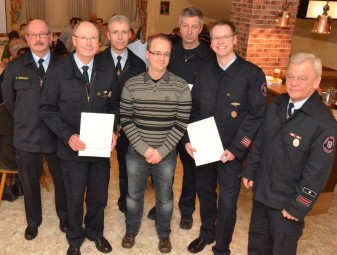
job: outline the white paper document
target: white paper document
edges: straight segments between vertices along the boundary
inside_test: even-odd
[[[196,165],[197,166],[219,161],[221,156],[224,151],[218,130],[215,122],[214,117],[211,117],[206,119],[189,124],[187,128],[188,133],[190,141],[192,147],[196,149],[196,152],[194,152],[194,157]]]
[[[79,156],[105,157],[110,157],[112,139],[114,120],[114,114],[94,113],[86,113],[82,112],[81,115],[80,138],[86,145],[86,149],[83,151],[79,151]]]

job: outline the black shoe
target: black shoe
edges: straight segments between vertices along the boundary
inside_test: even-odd
[[[191,242],[189,246],[188,247],[188,251],[192,253],[197,253],[201,251],[205,248],[205,246],[214,242],[214,240],[205,240],[199,237],[198,238]]]
[[[155,220],[156,211],[156,207],[153,207],[148,213],[147,218],[151,220]]]
[[[158,248],[161,253],[167,253],[171,252],[172,248],[171,242],[169,237],[161,237],[159,243]]]
[[[190,230],[192,228],[193,224],[193,220],[192,216],[188,217],[183,217],[182,215],[180,223],[180,228],[186,230]]]
[[[2,200],[5,201],[11,202],[15,201],[18,197],[14,194],[13,193],[11,190],[11,189],[8,188],[3,194],[2,196]]]
[[[112,251],[112,248],[109,242],[103,237],[99,238],[95,240],[92,241],[95,243],[97,250],[103,253],[108,253]]]
[[[25,239],[28,240],[33,240],[38,234],[38,228],[34,227],[32,227],[28,226],[25,230]]]
[[[60,230],[64,233],[66,233],[69,229],[69,221],[67,220],[62,220],[61,218],[59,225]]]
[[[21,183],[15,183],[11,188],[12,191],[14,195],[18,197],[23,195],[23,191]]]
[[[122,247],[127,248],[132,248],[134,246],[135,242],[135,235],[128,233],[126,233],[123,238],[122,241]]]
[[[68,250],[67,251],[66,255],[81,255],[80,248],[78,247],[73,246],[69,246]]]

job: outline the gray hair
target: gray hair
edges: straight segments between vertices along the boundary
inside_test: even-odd
[[[122,23],[127,23],[129,26],[130,28],[130,22],[128,18],[126,16],[122,15],[113,15],[115,16],[111,17],[108,23],[108,27],[109,27],[111,23],[115,22]]]
[[[200,9],[199,9],[195,7],[188,7],[184,9],[180,12],[179,19],[179,26],[180,26],[184,17],[198,17],[199,19],[199,23],[201,28],[203,25],[203,15]]]
[[[321,59],[317,57],[313,54],[307,53],[296,53],[291,56],[288,61],[288,65],[287,68],[291,63],[294,64],[301,64],[305,62],[309,62],[313,67],[317,76],[321,76],[322,72],[322,66]]]

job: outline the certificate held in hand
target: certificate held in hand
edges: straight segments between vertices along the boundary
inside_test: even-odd
[[[96,113],[86,113],[82,112],[81,115],[80,138],[86,145],[86,149],[83,151],[79,151],[79,156],[104,157],[110,157],[112,139],[114,120],[114,114]]]
[[[215,122],[214,117],[211,117],[206,119],[195,122],[188,125],[187,129],[190,141],[192,147],[196,149],[196,152],[194,152],[194,157],[196,165],[197,166],[219,161],[221,156],[224,151],[218,130]]]

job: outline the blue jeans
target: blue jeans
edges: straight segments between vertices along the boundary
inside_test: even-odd
[[[170,222],[172,217],[173,207],[173,198],[172,183],[176,165],[176,160],[177,156],[175,151],[170,152],[159,164],[151,164],[147,163],[143,155],[141,155],[131,146],[129,146],[126,156],[126,161],[128,180],[128,194],[126,199],[127,205],[127,213],[126,222],[127,232],[136,236],[140,228],[144,205],[144,195],[148,178],[151,174],[153,179],[156,197],[156,216],[155,221],[158,237],[168,237],[170,233]]]

